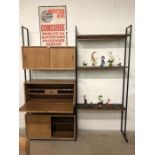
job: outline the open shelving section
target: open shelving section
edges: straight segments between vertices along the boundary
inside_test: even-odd
[[[84,71],[100,71],[107,70],[112,72],[113,71],[121,70],[123,75],[122,82],[122,102],[118,104],[119,103],[103,104],[101,107],[99,104],[95,103],[91,104],[92,103],[83,104],[85,103],[79,103],[77,99],[77,108],[78,110],[89,111],[120,111],[121,113],[121,125],[120,130],[126,142],[128,142],[127,135],[126,127],[127,123],[127,119],[128,99],[129,80],[130,68],[130,64],[131,46],[131,42],[132,28],[132,24],[125,29],[125,33],[123,34],[79,34],[76,26],[76,30],[76,55],[77,53],[76,58],[76,86],[77,92],[76,97],[78,100],[78,79],[79,79],[78,75],[80,71],[83,71],[83,73],[87,73]],[[98,66],[79,66],[78,61],[78,50],[79,50],[78,46],[79,42],[83,41],[87,41],[87,42],[91,41],[90,43],[99,41],[101,42],[102,41],[104,42],[105,40],[109,42],[112,40],[113,41],[120,41],[120,40],[124,42],[124,61],[123,65],[119,66],[110,66],[112,67],[106,66],[102,67]]]

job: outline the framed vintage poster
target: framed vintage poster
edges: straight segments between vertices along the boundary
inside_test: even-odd
[[[39,6],[39,18],[40,36],[40,42],[41,46],[49,46],[47,47],[54,46],[66,46],[67,44],[67,19],[66,6]]]

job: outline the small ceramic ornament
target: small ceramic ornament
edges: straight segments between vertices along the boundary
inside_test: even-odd
[[[111,102],[110,98],[109,100],[108,98],[106,104],[108,106],[110,106]]]
[[[84,102],[84,104],[88,104],[87,103],[86,95],[83,96]]]
[[[104,96],[100,95],[98,97],[99,103],[98,101],[98,106],[101,107],[103,106],[103,97]]]
[[[95,66],[97,63],[97,59],[95,55],[96,55],[96,54],[95,50],[94,52],[92,52],[91,56],[91,60],[92,66]]]
[[[92,107],[93,103],[94,102],[90,102],[89,107],[92,108],[93,106]]]
[[[113,65],[113,61],[114,63],[115,59],[111,51],[108,52],[109,60],[108,58],[109,66],[110,67],[114,66]]]
[[[105,63],[105,57],[103,56],[101,56],[101,65],[99,66],[104,67]]]
[[[84,61],[83,60],[82,66],[87,66],[87,63]]]
[[[119,57],[117,66],[121,66],[121,59]]]
[[[93,105],[93,102],[90,102],[90,105]]]

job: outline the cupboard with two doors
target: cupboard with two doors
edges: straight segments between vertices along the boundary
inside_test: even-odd
[[[23,61],[23,68],[26,69],[58,69],[66,70],[64,69],[70,70],[74,70],[75,68],[75,51],[73,47],[51,47],[49,48],[40,46],[36,47],[34,46],[28,47],[30,46],[24,46],[26,47],[22,47]]]

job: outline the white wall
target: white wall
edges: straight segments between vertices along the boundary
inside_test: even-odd
[[[59,1],[55,0],[20,0],[20,25],[24,25],[24,26],[29,28],[30,32],[30,41],[31,45],[40,45],[39,21],[38,18],[38,6],[47,6],[66,5],[67,9],[68,41],[69,45],[75,45],[74,34],[75,25],[77,25],[79,33],[88,34],[120,33],[124,33],[127,26],[131,24],[134,26],[134,0],[95,0],[63,0]],[[79,102],[82,102],[82,98],[83,94],[87,94],[89,101],[97,102],[97,97],[99,94],[103,94],[105,99],[111,98],[113,102],[121,102],[121,93],[122,85],[121,76],[122,76],[121,72],[97,72],[89,73],[85,76],[81,71],[80,75],[79,86]],[[82,129],[112,130],[120,130],[120,113],[118,112],[115,113],[111,112],[79,112],[78,117],[79,128]],[[79,54],[80,58],[79,63],[80,65],[84,59],[89,63],[90,61],[90,54],[93,50],[97,51],[99,58],[104,52],[105,56],[108,50],[112,51],[116,58],[122,58],[123,54],[123,45],[121,41],[120,42],[105,43],[97,42],[92,43],[84,42],[79,45]],[[128,119],[127,130],[134,130],[135,126],[134,122],[135,118],[135,95],[134,88],[135,90],[134,79],[135,74],[134,71],[134,30],[133,33],[132,49],[131,62],[130,85],[129,94],[129,98]],[[36,72],[32,75],[36,78],[39,77],[46,78],[52,76],[56,77],[57,75],[62,78],[74,78],[74,73],[69,72],[64,75],[61,73],[58,74],[55,72],[51,74],[48,72],[40,73],[42,72]],[[20,60],[20,105],[22,105],[24,101],[23,84],[23,73],[21,67],[21,58]],[[20,127],[24,127],[24,118],[23,114],[20,114]]]

